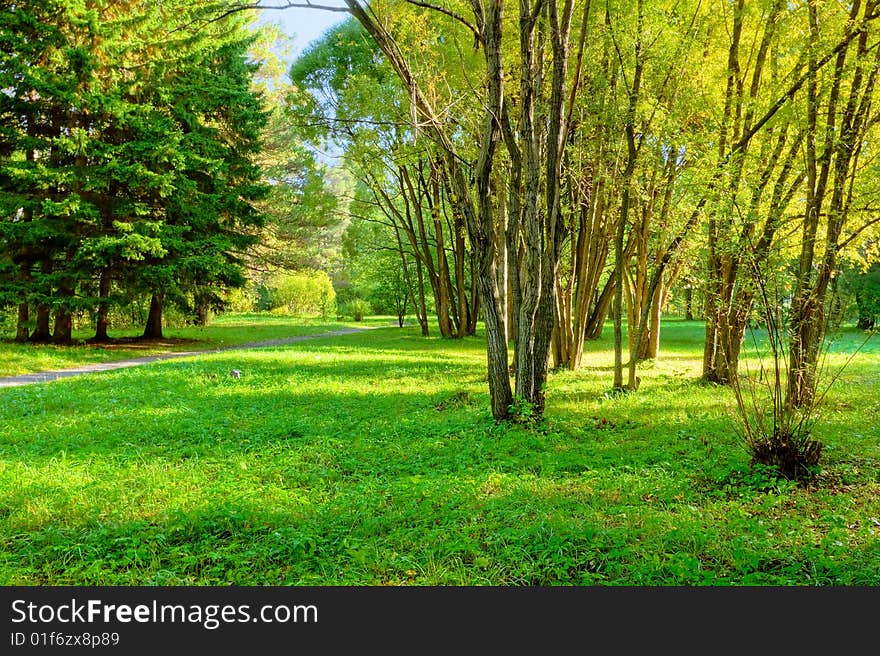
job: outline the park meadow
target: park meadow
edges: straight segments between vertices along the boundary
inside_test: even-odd
[[[537,423],[498,422],[490,414],[483,335],[454,340],[421,336],[417,327],[390,327],[388,321],[371,319],[360,333],[250,350],[232,350],[33,385],[0,389],[0,584],[9,585],[414,585],[418,586],[713,585],[856,586],[880,584],[880,435],[876,418],[880,409],[880,339],[849,327],[830,341],[826,381],[836,376],[813,429],[825,446],[820,470],[808,483],[786,480],[767,468],[753,467],[740,437],[732,389],[700,382],[702,322],[665,321],[661,357],[644,367],[639,391],[624,395],[611,394],[610,338],[589,344],[581,370],[550,372],[545,416]],[[207,329],[187,328],[171,334],[196,340],[188,348],[269,336],[324,332],[319,322],[229,315]],[[85,357],[92,347],[34,347],[2,343],[3,357]]]
[[[0,587],[121,586],[383,586],[580,587],[880,587],[880,0],[532,0],[342,0],[335,4],[300,0],[15,0],[0,12]],[[770,613],[751,612],[784,639],[827,617],[811,607],[791,622]],[[323,32],[300,43],[316,15],[330,15]]]

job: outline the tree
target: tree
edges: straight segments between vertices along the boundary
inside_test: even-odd
[[[11,41],[2,65],[5,92],[0,100],[4,135],[2,187],[4,219],[0,225],[5,266],[4,294],[19,303],[19,338],[69,343],[74,313],[92,311],[96,318],[96,339],[106,339],[110,304],[144,289],[154,291],[147,334],[161,335],[161,302],[166,294],[182,302],[193,297],[196,306],[220,302],[214,288],[242,283],[237,253],[252,241],[240,226],[261,221],[252,204],[263,192],[254,158],[264,118],[258,97],[248,89],[254,67],[246,62],[248,41],[241,20],[195,32],[189,22],[206,11],[205,3],[163,4],[72,0],[46,3],[17,3],[3,13],[3,20],[21,39]],[[29,332],[29,303],[37,307],[35,327]],[[48,324],[54,309],[54,330]]]
[[[24,2],[5,8],[0,15],[0,36],[3,40],[0,59],[0,123],[2,138],[0,145],[0,199],[2,216],[0,237],[3,305],[16,304],[18,308],[16,340],[48,341],[50,336],[48,299],[51,295],[51,254],[60,238],[49,217],[51,195],[55,188],[53,177],[53,136],[58,129],[52,124],[58,102],[54,95],[73,86],[72,65],[65,49],[66,39],[61,27],[68,19],[68,13],[61,3]],[[39,307],[34,328],[29,307],[33,301]]]
[[[448,178],[443,159],[429,141],[418,138],[418,130],[413,124],[410,100],[388,64],[374,56],[376,46],[358,22],[350,20],[329,32],[297,60],[291,71],[292,82],[310,91],[312,98],[298,122],[322,128],[311,132],[321,140],[331,139],[335,146],[344,149],[344,166],[369,194],[354,197],[350,212],[361,215],[370,213],[370,208],[378,208],[401,245],[399,255],[402,261],[413,257],[417,276],[428,281],[434,297],[434,307],[441,336],[450,338],[473,334],[476,329],[478,304],[472,256],[466,239],[463,217],[448,203]],[[420,299],[417,316],[425,316]],[[407,286],[422,289],[411,279]],[[427,333],[427,323],[422,321],[423,332]],[[403,272],[409,276],[409,267],[404,265]]]
[[[254,202],[265,197],[267,190],[256,158],[266,117],[260,97],[251,87],[251,80],[257,66],[247,61],[248,49],[253,40],[243,33],[245,26],[232,24],[219,44],[210,43],[190,57],[190,64],[185,71],[164,70],[168,84],[156,102],[172,102],[170,110],[177,132],[182,159],[176,170],[175,189],[164,204],[165,220],[161,237],[167,255],[149,262],[138,278],[152,292],[151,309],[143,337],[161,337],[161,323],[158,316],[167,295],[183,306],[188,304],[186,293],[190,293],[202,317],[206,306],[223,307],[217,289],[241,286],[245,283],[242,267],[244,253],[256,240],[252,231],[264,221]]]
[[[301,108],[309,103],[311,97],[305,90],[285,80],[287,65],[283,55],[289,50],[288,38],[273,26],[264,26],[256,34],[258,39],[251,49],[252,56],[260,62],[254,82],[264,99],[268,114],[267,123],[263,133],[258,158],[269,193],[256,204],[266,220],[254,233],[256,241],[248,251],[246,262],[249,277],[256,281],[282,271],[333,270],[340,266],[341,239],[344,228],[344,209],[342,199],[346,192],[345,183],[327,163],[319,160],[307,137],[315,131],[299,123]]]
[[[869,35],[878,36],[870,22],[880,16],[880,2],[870,1],[851,3],[848,16],[842,17],[813,4],[809,5],[807,16],[808,26],[807,53],[809,73],[806,83],[806,198],[796,279],[790,315],[789,373],[786,404],[794,409],[812,405],[816,392],[816,369],[827,326],[826,316],[830,282],[837,272],[838,255],[847,237],[843,234],[850,220],[850,210],[864,170],[861,164],[863,156],[872,156],[868,131],[876,121],[874,110],[877,77],[880,70],[880,51],[870,45]],[[820,70],[816,63],[826,33],[839,33],[841,22],[843,34],[851,38],[837,50],[831,70]],[[823,217],[825,231],[821,241],[818,236]]]

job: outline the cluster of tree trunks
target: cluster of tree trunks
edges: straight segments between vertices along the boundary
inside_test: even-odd
[[[791,321],[791,371],[789,395],[793,406],[807,401],[819,343],[824,332],[823,310],[848,207],[847,184],[852,182],[878,67],[869,55],[867,25],[877,17],[877,1],[851,3],[849,22],[833,48],[822,52],[819,11],[810,7],[807,52],[787,87],[769,61],[778,45],[780,18],[789,8],[783,0],[774,0],[744,39],[747,10],[744,0],[731,2],[726,90],[717,135],[717,162],[704,191],[678,229],[670,230],[674,190],[688,161],[672,139],[659,139],[652,165],[644,147],[654,113],[646,118],[640,109],[645,93],[645,68],[651,57],[644,0],[637,2],[632,53],[624,58],[614,32],[622,29],[605,9],[605,27],[614,45],[599,64],[607,80],[603,93],[614,95],[618,77],[626,83],[627,108],[622,122],[623,148],[601,131],[577,146],[578,159],[568,156],[572,142],[584,136],[574,118],[574,101],[582,85],[583,59],[592,3],[585,2],[579,28],[573,29],[574,2],[539,2],[518,7],[518,69],[507,73],[502,65],[508,41],[504,32],[504,2],[471,3],[473,22],[451,11],[444,13],[470,28],[484,55],[485,71],[478,155],[467,167],[449,132],[417,80],[392,33],[354,0],[346,4],[384,53],[412,99],[420,127],[431,136],[443,161],[451,209],[467,228],[488,338],[489,382],[494,416],[507,418],[513,398],[526,401],[540,414],[548,365],[578,367],[586,338],[597,336],[610,309],[614,320],[615,346],[614,388],[634,390],[638,387],[637,362],[658,355],[660,316],[668,291],[682,272],[681,252],[707,206],[708,252],[705,298],[706,333],[703,374],[705,379],[726,384],[736,375],[742,339],[786,210],[806,182],[807,196],[800,262]],[[674,98],[699,29],[684,31],[676,54],[650,92],[668,103]],[[399,222],[423,266],[438,260],[426,256],[420,225]],[[778,112],[806,89],[807,122],[796,126],[792,114],[776,119]],[[430,185],[416,184],[401,175],[401,190],[417,205],[412,189],[425,186],[424,199],[437,199]],[[816,234],[820,216],[829,216],[821,260],[816,263]],[[429,270],[439,307],[446,305],[442,270]],[[627,317],[630,374],[624,383],[623,323]],[[507,338],[513,338],[515,388],[511,388],[507,364]],[[515,94],[508,92],[509,79],[520,82]],[[605,157],[616,148],[614,165]],[[833,61],[830,78],[822,69]],[[806,167],[798,166],[806,147]],[[746,159],[752,167],[744,181]],[[613,272],[607,269],[613,250]],[[696,26],[698,7],[690,20]]]

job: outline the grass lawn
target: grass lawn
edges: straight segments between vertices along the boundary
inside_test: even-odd
[[[0,391],[0,585],[254,585],[880,585],[880,336],[867,343],[828,394],[815,435],[825,443],[820,477],[805,488],[752,469],[734,430],[732,391],[699,383],[702,324],[666,322],[661,358],[643,369],[638,393],[611,397],[611,335],[589,345],[584,369],[550,375],[546,421],[535,427],[495,423],[489,412],[483,336],[454,341],[419,337],[417,327],[386,328],[251,351],[231,351]],[[832,345],[831,368],[839,367],[862,338],[853,330]],[[206,340],[234,339],[219,322]],[[67,349],[63,356],[79,363],[91,350]],[[304,329],[279,324],[266,332]],[[246,341],[272,338],[249,331]]]
[[[217,317],[206,327],[165,328],[163,340],[140,340],[140,329],[110,330],[112,340],[110,344],[94,345],[85,342],[94,334],[93,330],[74,331],[74,339],[79,343],[75,348],[51,345],[18,344],[11,341],[11,335],[0,341],[0,377],[68,368],[87,363],[100,363],[178,351],[207,350],[250,342],[255,342],[337,330],[344,328],[368,325],[389,325],[391,319],[386,317],[374,318],[361,322],[345,321],[330,322],[317,319],[295,319],[264,314],[256,315],[237,314]]]

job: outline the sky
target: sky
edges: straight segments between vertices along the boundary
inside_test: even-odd
[[[350,14],[316,9],[298,8],[287,8],[283,9],[264,10],[260,21],[268,23],[278,23],[286,34],[293,38],[294,57],[298,54],[312,42],[322,36],[326,30],[348,18]],[[266,7],[286,5],[285,0],[263,0],[260,4]],[[343,4],[338,0],[328,0],[326,4],[332,6],[339,6]]]

